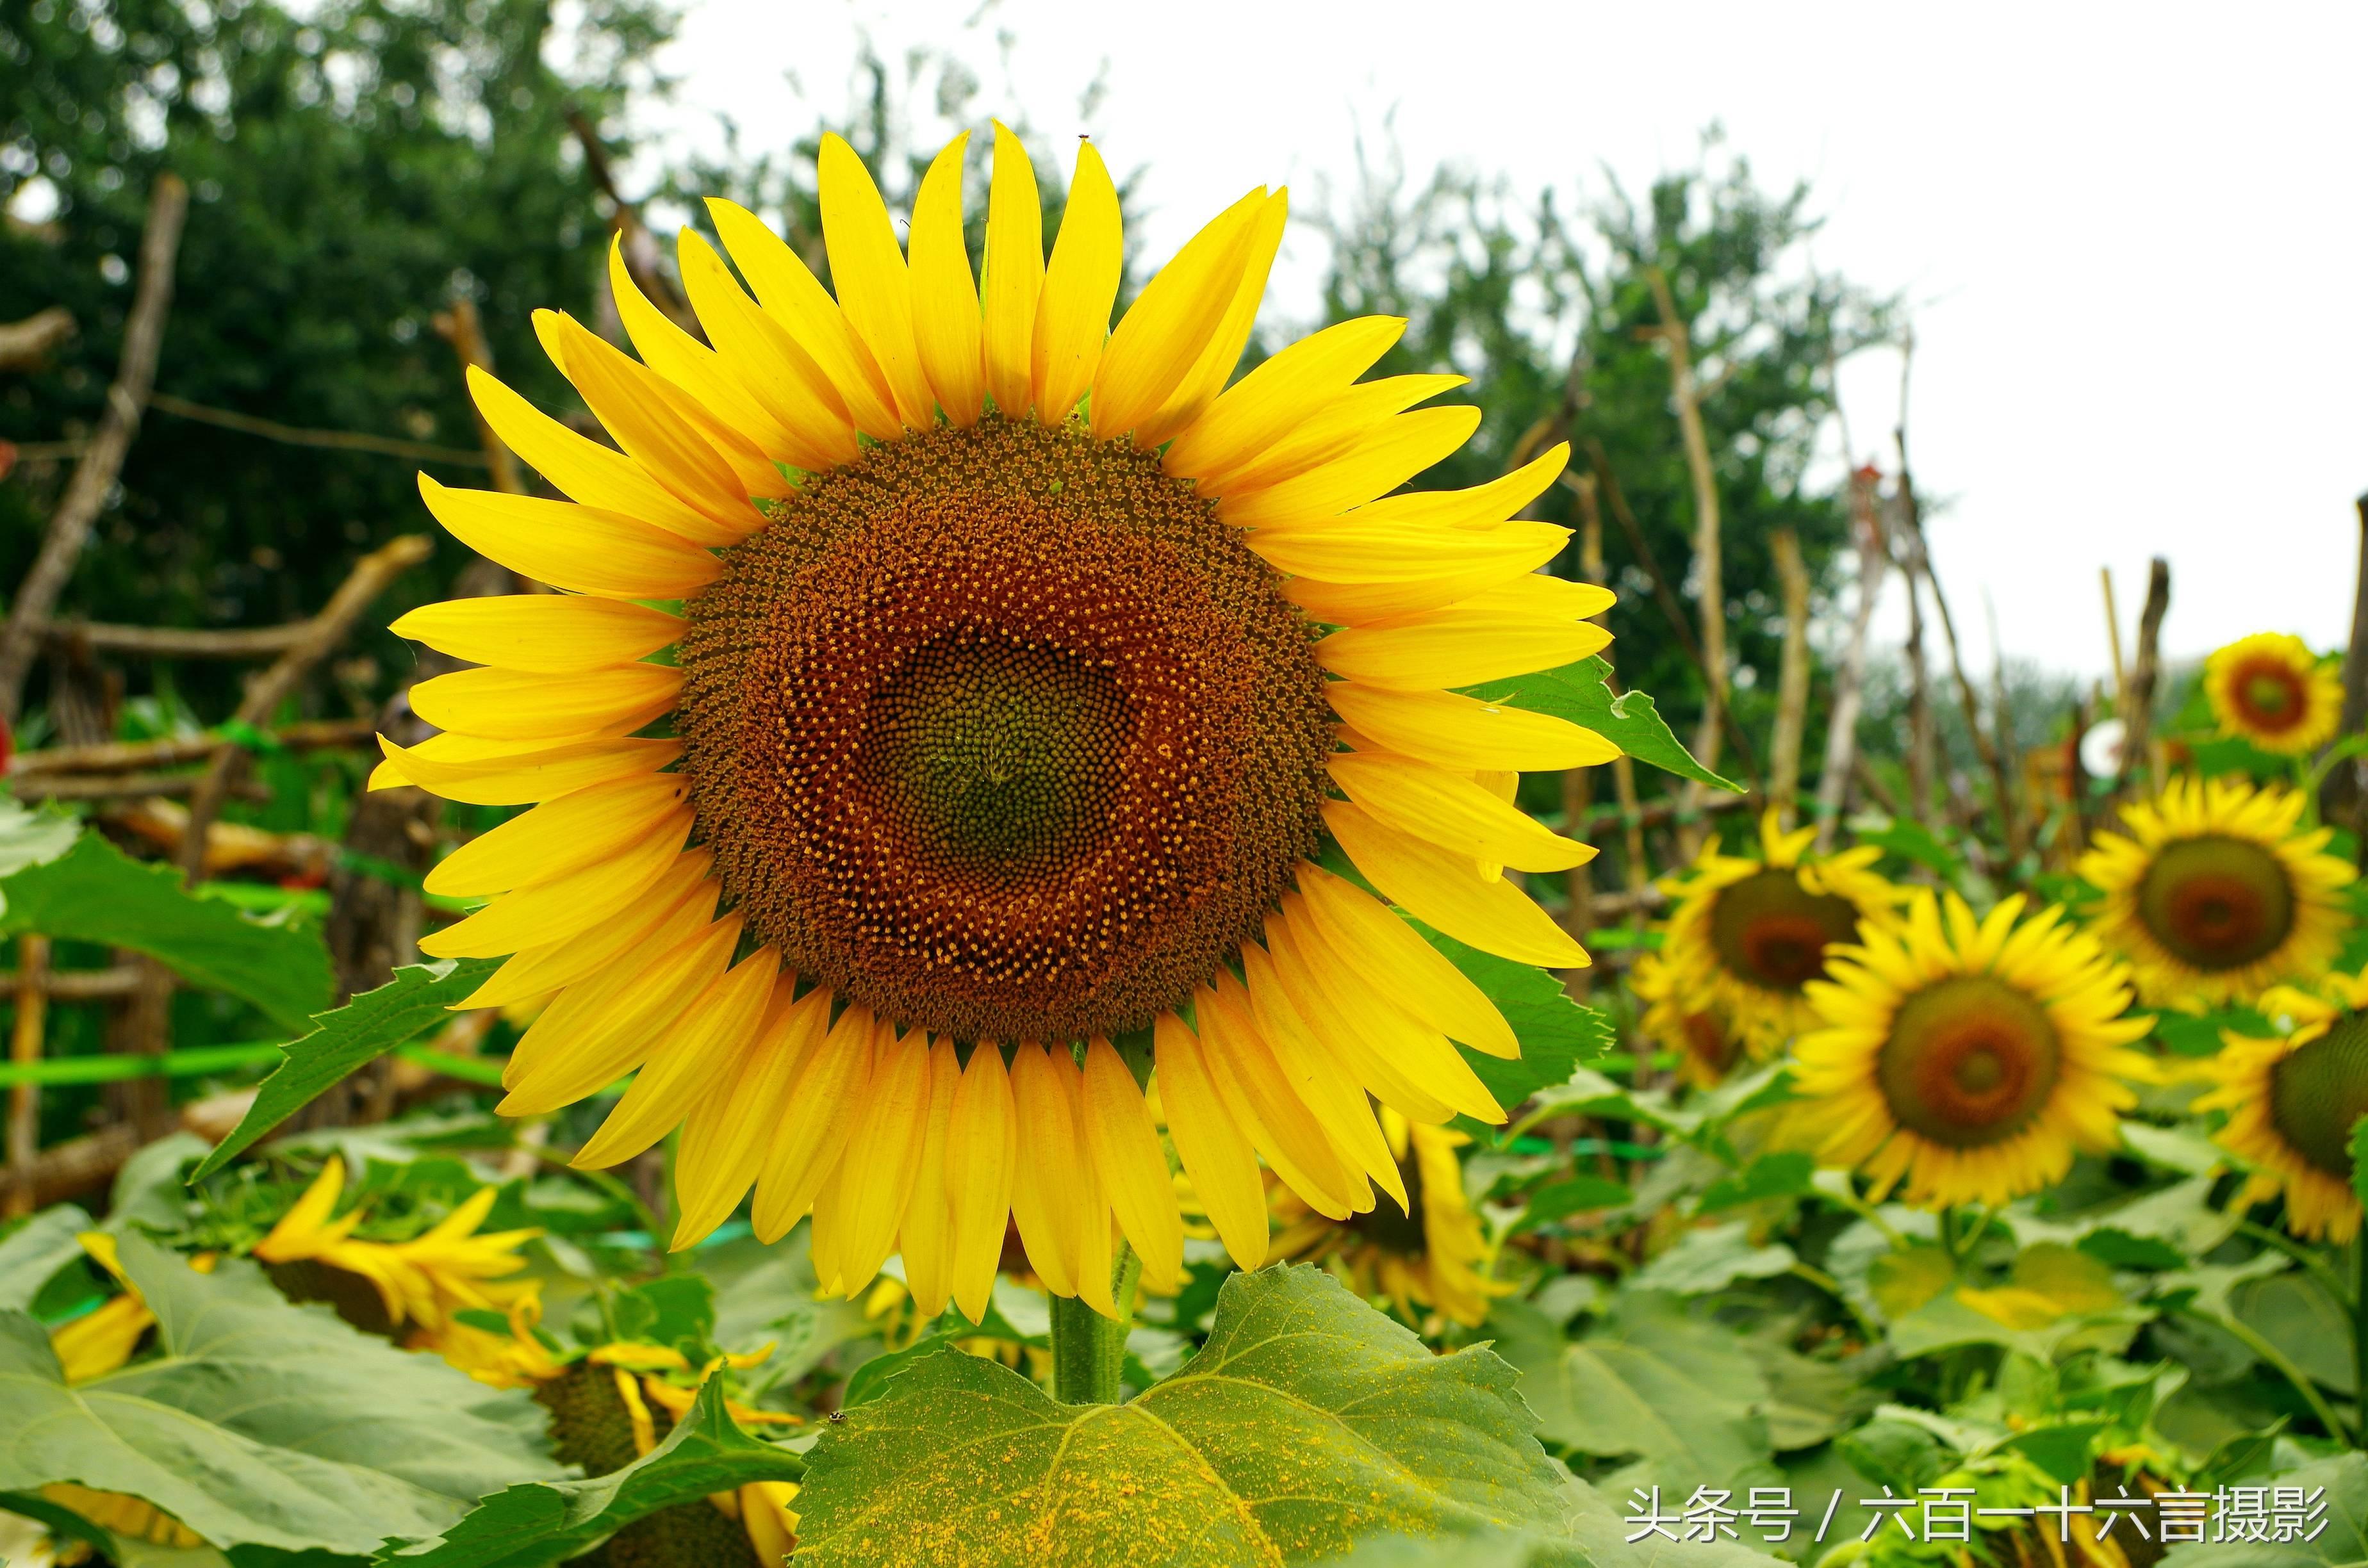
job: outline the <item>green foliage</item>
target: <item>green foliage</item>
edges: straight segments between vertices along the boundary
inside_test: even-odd
[[[1510,1109],[1548,1086],[1565,1083],[1582,1063],[1595,1060],[1610,1049],[1613,1039],[1609,1020],[1601,1011],[1575,1002],[1558,981],[1543,971],[1475,949],[1417,922],[1410,922],[1497,1006],[1521,1047],[1520,1058],[1509,1061],[1466,1050],[1462,1054],[1500,1105]]]
[[[1312,1268],[1278,1267],[1227,1281],[1208,1341],[1180,1371],[1121,1406],[1064,1406],[1001,1366],[949,1350],[916,1362],[816,1444],[801,1506],[801,1561],[825,1565],[951,1558],[959,1548],[979,1561],[1022,1561],[1030,1540],[1058,1540],[1064,1560],[1229,1564],[1331,1557],[1376,1529],[1455,1534],[1493,1526],[1559,1528],[1566,1513],[1564,1489],[1533,1439],[1504,1361],[1482,1349],[1440,1358]]]
[[[63,1481],[152,1501],[221,1549],[253,1546],[367,1555],[386,1533],[429,1534],[453,1524],[485,1488],[554,1474],[540,1437],[540,1414],[524,1394],[491,1390],[432,1358],[407,1355],[344,1324],[325,1308],[290,1306],[251,1262],[225,1260],[209,1276],[134,1234],[120,1241],[123,1268],[156,1315],[160,1354],[68,1389],[41,1324],[21,1310],[0,1311],[0,1403],[13,1417],[0,1435],[0,1492],[27,1493]]]
[[[1738,793],[1742,787],[1702,766],[1675,736],[1648,694],[1634,689],[1612,694],[1610,664],[1600,655],[1572,665],[1470,687],[1467,694],[1485,701],[1551,714],[1604,735],[1630,756],[1688,779]]]

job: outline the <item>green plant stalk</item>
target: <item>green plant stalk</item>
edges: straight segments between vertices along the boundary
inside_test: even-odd
[[[1052,1296],[1050,1331],[1054,1398],[1068,1404],[1117,1404],[1120,1401],[1126,1346],[1141,1259],[1123,1243],[1112,1265],[1111,1294],[1121,1314],[1115,1319],[1104,1317],[1076,1297]]]
[[[2336,1441],[2349,1443],[2354,1441],[2353,1430],[2340,1419],[2318,1391],[2312,1380],[2262,1335],[2233,1315],[2223,1316],[2190,1313],[2229,1333],[2256,1356],[2285,1378],[2298,1392]]]
[[[2355,1287],[2351,1302],[2354,1344],[2355,1397],[2359,1400],[2360,1426],[2354,1434],[2354,1446],[2368,1450],[2368,1233],[2354,1239]]]
[[[2239,1233],[2283,1253],[2302,1265],[2348,1313],[2355,1312],[2357,1295],[2345,1282],[2325,1255],[2317,1249],[2294,1241],[2282,1233],[2249,1221],[2241,1221],[2238,1226]]]

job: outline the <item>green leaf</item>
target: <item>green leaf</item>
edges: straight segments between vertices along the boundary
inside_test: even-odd
[[[2112,1425],[2103,1418],[2055,1424],[2013,1435],[1998,1445],[1999,1449],[2021,1451],[2052,1478],[2068,1486],[2090,1475],[2096,1437]]]
[[[1634,1200],[1633,1191],[1622,1184],[1598,1177],[1583,1176],[1539,1188],[1531,1195],[1526,1210],[1513,1226],[1511,1233],[1520,1233],[1578,1213],[1625,1207]]]
[[[63,1204],[40,1211],[0,1241],[0,1309],[30,1310],[45,1286],[63,1269],[85,1255],[77,1236],[95,1226],[90,1215],[75,1205]]]
[[[447,1019],[448,1009],[475,991],[504,960],[493,959],[457,959],[398,969],[390,983],[353,998],[345,1007],[314,1015],[315,1028],[281,1047],[283,1061],[260,1085],[253,1102],[234,1131],[199,1165],[190,1178],[194,1183],[220,1169],[311,1100],[362,1065],[438,1027]]]
[[[1937,874],[1948,886],[1962,887],[1965,869],[1959,855],[1927,825],[1908,819],[1878,825],[1853,825],[1853,837],[1858,845],[1873,846],[1911,865],[1922,867]]]
[[[1521,1057],[1511,1062],[1466,1050],[1462,1054],[1500,1106],[1509,1111],[1543,1089],[1567,1083],[1582,1063],[1594,1061],[1611,1050],[1615,1039],[1607,1015],[1573,1000],[1561,983],[1547,971],[1480,951],[1415,921],[1409,921],[1495,1004],[1520,1044]]]
[[[2305,1496],[2323,1486],[2326,1508],[2325,1529],[2313,1540],[2188,1545],[2175,1546],[2161,1562],[2160,1568],[2353,1568],[2368,1560],[2368,1455],[2351,1451],[2309,1463],[2271,1479],[2282,1486],[2301,1488]]]
[[[652,1513],[756,1482],[795,1482],[804,1474],[804,1461],[790,1450],[748,1435],[729,1415],[720,1378],[704,1383],[692,1407],[660,1444],[630,1464],[597,1478],[519,1483],[484,1498],[481,1505],[438,1538],[389,1545],[374,1561],[411,1568],[539,1568],[577,1556],[625,1526]]]
[[[1809,1192],[1816,1169],[1814,1157],[1807,1153],[1788,1151],[1763,1155],[1739,1173],[1720,1178],[1705,1189],[1697,1206],[1697,1213],[1706,1214],[1767,1199],[1794,1197]]]
[[[2352,1160],[2352,1183],[2356,1196],[2361,1196],[2362,1203],[2368,1203],[2368,1118],[2364,1118],[2353,1127],[2348,1147]]]
[[[2345,1312],[2322,1286],[2305,1273],[2289,1272],[2241,1283],[2230,1292],[2230,1315],[2260,1335],[2315,1381],[2339,1394],[2352,1394],[2356,1381],[2351,1322]]]
[[[1597,655],[1560,668],[1502,679],[1469,688],[1467,694],[1485,701],[1551,714],[1605,735],[1629,756],[1685,778],[1741,794],[1742,787],[1709,770],[1691,756],[1658,713],[1649,694],[1633,690],[1614,697],[1610,690],[1611,664]]]
[[[28,932],[131,949],[154,958],[200,987],[225,992],[252,1003],[284,1027],[296,1028],[331,997],[331,977],[326,951],[317,937],[249,920],[230,905],[190,895],[176,867],[132,862],[103,837],[87,834],[59,858],[20,869],[0,882],[6,911],[0,915],[0,937]]]
[[[1002,1365],[950,1350],[916,1361],[820,1438],[801,1495],[800,1568],[931,1561],[1031,1562],[1055,1542],[1063,1561],[1234,1566],[1336,1556],[1372,1533],[1461,1534],[1493,1527],[1559,1528],[1569,1506],[1560,1472],[1530,1436],[1533,1422],[1513,1393],[1513,1369],[1485,1348],[1439,1356],[1319,1269],[1274,1267],[1226,1281],[1207,1343],[1180,1371],[1123,1405],[1063,1405]]]
[[[1749,1226],[1744,1221],[1688,1231],[1674,1246],[1653,1259],[1628,1280],[1629,1289],[1695,1295],[1723,1289],[1739,1279],[1770,1278],[1790,1272],[1798,1263],[1793,1252],[1780,1244],[1754,1245],[1749,1239]]]
[[[541,1440],[542,1413],[524,1392],[487,1389],[433,1356],[407,1353],[346,1325],[325,1305],[291,1306],[248,1260],[225,1259],[208,1276],[133,1232],[119,1239],[120,1264],[157,1316],[158,1356],[67,1388],[40,1324],[21,1312],[0,1312],[0,1404],[12,1417],[0,1430],[0,1492],[31,1492],[61,1481],[146,1499],[224,1551],[245,1545],[368,1555],[388,1536],[429,1534],[450,1526],[486,1488],[555,1474]]]
[[[12,796],[0,795],[0,879],[6,879],[28,868],[54,860],[73,846],[81,831],[80,824],[72,816],[48,810],[36,812]]]

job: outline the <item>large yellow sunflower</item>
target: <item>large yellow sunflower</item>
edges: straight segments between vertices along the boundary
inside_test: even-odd
[[[2224,1050],[2203,1066],[2220,1085],[2194,1101],[2194,1108],[2230,1112],[2215,1140],[2255,1167],[2242,1198],[2248,1204],[2283,1194],[2289,1228],[2300,1236],[2348,1244],[2359,1230],[2362,1210],[2354,1188],[2350,1141],[2355,1124],[2368,1110],[2368,969],[2356,975],[2329,974],[2314,988],[2273,987],[2260,1000],[2260,1010],[2281,1025],[2282,1034],[2264,1040],[2224,1030]]]
[[[1157,1285],[1180,1278],[1181,1233],[1170,1174],[1139,1084],[1147,1028],[1176,1150],[1225,1235],[1248,1235],[1260,1153],[1315,1210],[1343,1220],[1399,1182],[1368,1093],[1422,1122],[1502,1114],[1451,1041],[1510,1057],[1518,1042],[1496,1009],[1390,907],[1313,864],[1327,833],[1388,901],[1476,948],[1548,968],[1585,963],[1583,951],[1496,868],[1561,869],[1590,855],[1507,803],[1505,774],[1606,761],[1614,748],[1586,729],[1447,689],[1565,663],[1600,649],[1604,591],[1535,574],[1567,530],[1516,517],[1564,466],[1563,449],[1467,492],[1390,494],[1471,437],[1477,410],[1416,407],[1460,377],[1360,378],[1400,335],[1398,319],[1356,319],[1290,346],[1230,387],[1284,222],[1283,193],[1254,190],[1194,237],[1110,330],[1122,254],[1117,196],[1095,148],[1081,145],[1058,240],[1045,257],[1035,176],[1017,139],[997,128],[981,288],[962,245],[963,136],[927,171],[905,246],[869,173],[837,137],[820,151],[821,212],[836,300],[756,216],[723,200],[708,209],[751,298],[709,243],[686,230],[677,259],[705,343],[644,302],[619,264],[611,280],[638,361],[560,314],[537,315],[545,347],[622,450],[577,436],[483,374],[471,381],[488,424],[572,502],[422,487],[432,512],[462,541],[564,593],[433,605],[399,621],[401,632],[485,666],[419,683],[414,706],[446,733],[388,756],[374,782],[533,809],[439,865],[430,887],[494,902],[421,945],[434,955],[514,956],[466,1006],[559,993],[510,1058],[506,1113],[541,1115],[640,1072],[580,1161],[609,1165],[680,1128],[678,1246],[710,1233],[752,1188],[757,1234],[778,1238],[807,1213],[825,1288],[854,1293],[900,1248],[919,1310],[984,1310],[1008,1214],[1046,1286],[1111,1313],[1112,1219]]]
[[[1630,974],[1630,990],[1645,1006],[1637,1026],[1641,1035],[1676,1055],[1680,1080],[1698,1087],[1709,1088],[1722,1082],[1746,1054],[1743,1042],[1724,1019],[1719,1006],[1690,989],[1678,971],[1656,952],[1640,955]]]
[[[1863,1169],[1882,1194],[1903,1183],[1907,1201],[1938,1206],[1973,1200],[1998,1204],[2062,1178],[2077,1148],[2105,1151],[2119,1143],[2118,1111],[2135,1101],[2123,1076],[2146,1071],[2145,1059],[2126,1047],[2150,1030],[2150,1018],[2124,1016],[2132,996],[2124,970],[2054,905],[2025,921],[2021,895],[2007,898],[1981,920],[1952,892],[1944,905],[1927,892],[1917,898],[1903,926],[1871,931],[1833,963],[1830,979],[1809,983],[1807,997],[1824,1025],[1797,1042],[1795,1085],[1809,1099],[1793,1123],[1828,1164]]]
[[[2287,634],[2265,632],[2247,636],[2214,652],[2206,662],[2203,685],[2221,733],[2245,738],[2262,750],[2291,756],[2312,753],[2334,736],[2340,722],[2343,688],[2335,671],[2300,639]]]
[[[1772,808],[1761,820],[1759,858],[1726,856],[1706,841],[1691,873],[1668,883],[1675,901],[1660,954],[1674,984],[1690,995],[1696,1006],[1713,1009],[1751,1052],[1759,1056],[1774,1051],[1815,1021],[1802,988],[1826,972],[1827,949],[1857,939],[1862,925],[1876,926],[1894,918],[1900,893],[1871,868],[1882,852],[1868,846],[1823,856],[1813,854],[1814,827],[1786,832]]]
[[[2153,800],[2123,806],[2121,815],[2128,835],[2102,831],[2075,869],[2106,895],[2093,923],[2099,937],[2130,960],[2141,995],[2150,1005],[2217,1006],[2248,1001],[2273,983],[2321,973],[2340,950],[2348,921],[2339,892],[2355,878],[2351,866],[2322,851],[2331,829],[2302,830],[2305,797],[2283,786],[2258,788],[2237,778],[2180,777]]]
[[[1420,1323],[1425,1308],[1466,1326],[1476,1326],[1486,1318],[1490,1298],[1508,1293],[1511,1287],[1489,1278],[1485,1272],[1493,1253],[1482,1222],[1469,1202],[1457,1150],[1470,1142],[1459,1131],[1411,1123],[1384,1107],[1382,1126],[1402,1175],[1407,1207],[1382,1206],[1340,1221],[1312,1210],[1288,1194],[1280,1196],[1281,1227],[1272,1240],[1270,1259],[1333,1262],[1360,1296],[1386,1298],[1410,1321]]]

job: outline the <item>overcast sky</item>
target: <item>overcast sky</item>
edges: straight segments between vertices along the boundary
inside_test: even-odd
[[[1533,188],[1600,191],[1604,168],[1634,189],[1695,159],[1700,131],[1714,119],[1770,187],[1805,176],[1828,223],[1815,244],[1817,266],[1909,298],[1917,339],[1910,431],[1920,486],[1946,502],[1934,525],[1936,563],[1982,656],[1980,595],[1992,596],[2007,653],[2066,671],[2101,672],[2107,656],[2097,569],[2113,569],[2128,637],[2152,552],[2172,563],[2167,652],[2190,657],[2255,629],[2290,630],[2329,650],[2348,637],[2358,534],[2352,498],[2368,486],[2368,126],[2357,74],[2368,52],[2368,7],[2062,6],[1619,5],[1195,0],[1185,7],[975,0],[694,0],[663,64],[680,85],[649,124],[670,151],[721,146],[720,116],[736,119],[747,148],[780,147],[845,108],[860,35],[894,62],[923,45],[953,51],[982,76],[979,113],[1023,111],[1048,143],[1089,131],[1115,169],[1141,168],[1154,259],[1253,184],[1291,183],[1298,205],[1352,181],[1358,133],[1376,141],[1386,117],[1413,170],[1452,162]],[[1843,368],[1844,408],[1862,457],[1890,429],[1897,402],[1897,357],[1872,353]],[[1322,244],[1299,232],[1279,273],[1269,321],[1312,314]]]

